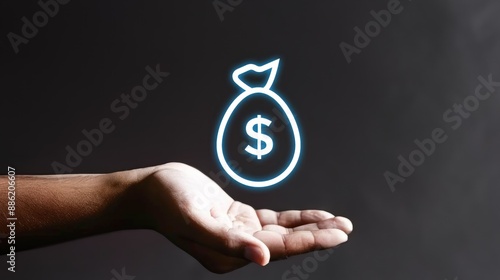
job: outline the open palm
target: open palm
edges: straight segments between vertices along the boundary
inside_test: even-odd
[[[154,228],[168,238],[179,247],[194,257],[204,266],[211,271],[218,273],[228,272],[243,266],[251,261],[264,266],[271,260],[282,259],[294,255],[337,246],[347,240],[347,236],[352,230],[352,224],[348,219],[335,216],[327,212],[319,210],[290,211],[278,212],[266,209],[256,210],[250,206],[234,200],[213,181],[198,170],[187,165],[178,163],[168,163],[157,168],[145,181],[150,192],[154,221]]]

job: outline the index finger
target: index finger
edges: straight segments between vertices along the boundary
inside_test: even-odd
[[[335,217],[334,215],[328,212],[321,210],[290,210],[281,212],[277,212],[272,210],[266,209],[255,210],[260,221],[262,226],[269,225],[279,225],[285,227],[296,227],[307,224],[317,222]]]

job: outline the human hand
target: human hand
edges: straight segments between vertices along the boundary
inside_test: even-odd
[[[148,215],[154,221],[152,227],[195,258],[210,271],[217,273],[225,273],[246,265],[251,261],[263,266],[271,260],[281,259],[315,250],[334,247],[348,240],[347,236],[352,230],[352,223],[346,218],[338,217],[321,210],[290,211],[278,212],[266,209],[256,210],[250,206],[234,200],[209,178],[196,169],[184,164],[170,163],[157,167],[140,182],[148,197]],[[209,200],[204,200],[205,204],[201,207],[198,194],[209,193]]]

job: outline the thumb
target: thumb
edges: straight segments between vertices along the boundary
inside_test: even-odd
[[[223,254],[228,256],[240,258],[256,263],[262,266],[264,266],[268,264],[270,260],[270,250],[264,243],[252,235],[238,229],[221,226],[209,226],[205,223],[204,230],[198,231],[198,233],[194,240],[198,240],[198,242]]]
[[[270,251],[268,247],[261,241],[252,235],[237,229],[232,228],[223,232],[219,232],[218,236],[219,242],[216,242],[223,246],[219,248],[228,255],[237,257],[241,257],[258,264],[264,266],[268,264],[270,260]]]
[[[238,227],[233,225],[228,216],[224,214],[227,210],[223,211],[217,207],[213,207],[210,212],[210,217],[202,215],[195,215],[194,222],[191,229],[187,233],[191,240],[195,241],[224,255],[244,259],[258,264],[264,266],[268,264],[270,260],[270,250],[263,242],[251,234],[244,231]]]

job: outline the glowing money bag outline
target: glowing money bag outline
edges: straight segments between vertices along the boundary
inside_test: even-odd
[[[301,142],[300,133],[295,119],[293,114],[288,106],[279,95],[272,91],[270,89],[276,77],[280,59],[278,59],[261,66],[253,64],[249,64],[235,70],[232,76],[234,82],[244,90],[230,105],[226,111],[223,117],[218,130],[216,142],[216,149],[218,158],[223,168],[233,179],[242,184],[247,186],[259,188],[264,187],[268,187],[278,183],[287,177],[293,170],[297,164],[300,156],[301,148]],[[223,147],[223,139],[225,130],[230,117],[239,104],[246,98],[256,94],[263,94],[271,98],[279,104],[285,113],[292,128],[294,139],[295,147],[293,156],[287,168],[280,174],[273,178],[260,181],[250,180],[242,177],[234,172],[228,164],[224,156]],[[270,69],[271,72],[268,80],[264,87],[251,87],[246,84],[240,79],[240,75],[250,71],[261,73]]]

